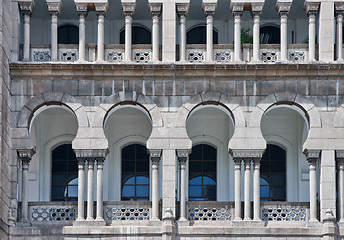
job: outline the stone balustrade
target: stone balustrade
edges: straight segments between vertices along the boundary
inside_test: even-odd
[[[309,220],[309,213],[310,209],[309,207],[309,203],[301,202],[261,202],[262,220],[266,222],[276,221],[279,222],[305,222]]]
[[[117,221],[146,221],[150,220],[150,216],[152,205],[153,204],[149,201],[129,201],[125,202],[124,201],[120,201],[116,202],[104,202],[104,217],[108,225]]]

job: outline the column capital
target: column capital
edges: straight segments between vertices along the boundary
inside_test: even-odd
[[[160,160],[161,158],[162,150],[160,149],[151,149],[153,150],[148,150],[150,155],[150,158],[153,164],[157,164]]]
[[[344,13],[344,2],[335,2],[335,11],[336,15],[343,15]]]
[[[307,15],[311,16],[309,15],[316,15],[319,9],[320,3],[321,2],[313,1],[306,0],[304,4],[304,8],[307,14]]]
[[[17,2],[19,3],[19,7],[21,12],[23,15],[27,14],[31,16],[32,13],[34,9],[34,0],[13,0],[11,1]]]
[[[19,157],[22,162],[30,162],[32,158],[32,157],[36,152],[34,148],[30,148],[32,149],[18,149],[17,152]]]
[[[136,7],[136,0],[121,0],[122,6],[122,10],[125,16],[130,16],[132,17],[135,11]]]
[[[309,164],[310,165],[315,165],[318,160],[320,157],[321,150],[315,150],[309,149],[305,149],[304,152],[303,152],[306,157]]]
[[[204,12],[205,16],[214,16],[216,9],[217,4],[217,0],[203,0],[202,3],[202,8]]]
[[[288,15],[290,11],[291,3],[292,5],[293,0],[278,0],[276,3],[276,8],[280,16],[284,15]]]
[[[89,10],[89,6],[88,3],[80,2],[76,2],[76,0],[74,0],[77,12],[79,16],[82,15],[86,16]]]
[[[105,2],[101,3],[94,3],[96,13],[98,14],[96,15],[103,15],[105,16],[108,10],[109,6],[108,2]]]
[[[60,13],[62,8],[62,4],[61,0],[46,0],[47,6],[48,6],[48,10],[51,15],[57,15],[57,17]]]
[[[233,3],[233,0],[230,5],[230,9],[231,9],[233,15],[237,15],[241,16],[243,12],[244,8],[244,3]]]
[[[251,3],[251,12],[252,16],[256,15],[260,15],[262,11],[264,6],[264,2],[258,2],[260,3],[256,2],[258,3]]]
[[[74,149],[75,155],[76,153],[76,158],[81,161],[84,160],[95,160],[104,161],[109,151],[107,150],[109,149]]]
[[[186,17],[188,13],[189,9],[190,3],[177,3],[176,6],[176,10],[179,17],[181,16],[185,16]]]
[[[344,166],[344,150],[336,150],[336,161],[339,166],[343,168]]]
[[[153,17],[160,17],[162,9],[162,3],[153,3],[149,2],[149,9],[152,16]]]
[[[186,163],[189,158],[189,154],[191,153],[191,149],[177,149],[176,151],[178,160],[180,163],[181,164],[186,164]]]

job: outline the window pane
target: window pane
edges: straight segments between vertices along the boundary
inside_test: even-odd
[[[136,179],[136,183],[139,184],[149,184],[149,178],[146,176],[137,176]]]
[[[190,178],[189,184],[192,185],[201,185],[202,183],[202,177],[200,176],[196,177],[195,177],[191,179]]]
[[[135,186],[123,186],[122,191],[122,196],[124,197],[128,197],[135,196]]]
[[[189,197],[202,197],[202,186],[194,186],[190,185],[189,188]]]
[[[147,185],[143,186],[137,185],[136,188],[136,196],[139,197],[148,197],[149,195],[149,186]]]

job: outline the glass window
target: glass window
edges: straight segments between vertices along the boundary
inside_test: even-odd
[[[278,146],[272,144],[268,144],[265,152],[263,155],[261,162],[261,174],[260,185],[261,201],[286,201],[286,154],[285,150]]]
[[[52,152],[52,180],[51,201],[77,201],[78,185],[78,165],[76,157],[71,144],[64,144],[55,148]]]
[[[79,42],[79,29],[77,26],[71,25],[63,25],[59,27],[58,28],[58,44],[78,44]]]
[[[189,201],[216,201],[216,166],[217,150],[209,145],[204,144],[200,144],[193,147],[189,159]]]
[[[272,26],[264,26],[260,28],[260,42],[263,44],[280,44],[280,30],[278,27]]]
[[[149,201],[149,155],[145,146],[137,144],[132,144],[122,149],[122,168],[121,187],[122,191],[121,196],[121,200],[128,201]]]
[[[151,44],[151,32],[147,29],[143,27],[139,26],[132,26],[132,44]],[[125,44],[125,28],[121,30],[120,35],[120,44]]]
[[[198,26],[191,29],[187,32],[187,44],[206,44],[206,26]],[[213,31],[213,42],[214,44],[218,44],[218,34],[216,30],[214,28]]]

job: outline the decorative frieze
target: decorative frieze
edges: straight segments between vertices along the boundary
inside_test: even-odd
[[[151,61],[151,51],[141,50],[134,50],[133,57],[133,61],[139,63],[147,63]]]
[[[259,149],[255,150],[232,150],[232,153],[233,159],[254,159],[256,158],[261,159],[263,154],[265,151],[265,149]]]
[[[105,159],[107,154],[108,154],[108,149],[75,149],[74,151],[78,160],[80,158],[89,159]]]
[[[105,220],[108,221],[116,221],[121,220],[128,221],[136,221],[149,220],[149,208],[147,207],[115,207],[111,208],[107,207],[105,211]]]
[[[297,63],[304,62],[305,62],[306,58],[305,60],[306,55],[304,51],[289,51],[289,61]]]
[[[106,50],[106,61],[109,62],[121,62],[125,59],[122,58],[124,58],[124,54],[122,50]]]
[[[189,207],[188,210],[188,220],[193,221],[231,221],[232,219],[232,213],[230,208],[226,207],[206,208],[208,207]]]
[[[187,53],[187,61],[192,63],[203,62],[205,58],[205,55],[204,50],[199,50],[195,49],[197,50],[188,50]]]
[[[301,207],[281,206],[266,206],[262,208],[262,221],[268,222],[266,221],[291,222],[306,221],[307,219],[307,212],[305,208]]]

